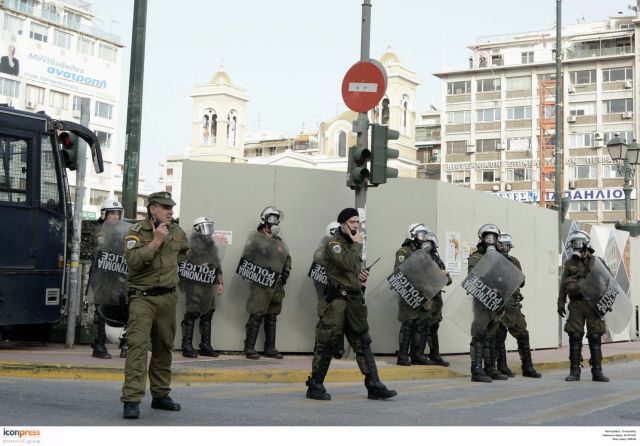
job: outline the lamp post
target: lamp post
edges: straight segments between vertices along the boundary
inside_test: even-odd
[[[630,232],[632,236],[636,236],[640,235],[640,227],[637,222],[632,222],[631,205],[631,193],[633,189],[631,186],[631,178],[634,176],[636,167],[640,162],[639,158],[640,152],[640,148],[634,139],[632,143],[628,145],[620,139],[618,134],[615,134],[613,139],[607,143],[607,148],[612,159],[616,164],[617,170],[624,178],[623,189],[625,197],[625,223],[617,222],[615,225],[617,229],[621,229]]]

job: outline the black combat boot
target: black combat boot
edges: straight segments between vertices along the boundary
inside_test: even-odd
[[[128,419],[135,419],[139,418],[140,411],[139,408],[139,403],[133,402],[126,402],[124,403],[123,412],[123,418]]]
[[[194,349],[192,345],[193,336],[195,324],[195,320],[199,317],[199,314],[194,312],[185,312],[183,320],[181,323],[182,335],[182,341],[181,345],[182,353],[183,357],[192,358],[197,358],[198,354]]]
[[[591,357],[589,361],[591,366],[592,381],[601,382],[609,382],[609,378],[604,375],[602,371],[602,362],[601,339],[601,335],[592,333],[587,338],[588,340]]]
[[[484,368],[485,373],[490,376],[494,380],[507,380],[508,376],[504,375],[497,369],[496,364],[496,337],[492,337],[487,339],[484,346],[483,350]]]
[[[94,340],[92,357],[103,359],[111,359],[112,355],[108,351],[105,345],[106,343],[106,324],[103,318],[99,318],[96,324],[96,337]]]
[[[264,318],[265,339],[264,350],[264,356],[273,358],[278,359],[282,359],[283,355],[278,351],[275,345],[276,341],[276,328],[277,314],[266,314]]]
[[[439,323],[429,324],[428,332],[429,358],[433,361],[439,366],[448,367],[450,362],[445,361],[440,354],[439,349],[439,339],[438,335]],[[427,323],[429,322],[425,321]]]
[[[314,355],[312,369],[312,374],[306,382],[307,389],[306,398],[326,401],[331,399],[330,394],[326,392],[326,389],[323,383],[329,367],[332,357],[332,348],[325,349],[323,346],[317,347]]]
[[[361,370],[365,376],[364,384],[368,392],[368,399],[377,400],[385,400],[397,396],[397,391],[389,389],[381,382],[378,374],[377,367],[371,347],[371,339],[368,335],[364,335],[362,342],[363,356],[359,358],[357,355],[356,359]]]
[[[404,321],[400,329],[399,336],[399,348],[397,358],[397,365],[404,366],[410,366],[409,350],[411,343],[413,335],[414,325],[414,320]]]
[[[428,321],[423,321],[417,325],[413,333],[411,348],[411,363],[417,365],[436,365],[436,362],[431,360],[424,353],[427,343],[429,333],[428,332]]]
[[[245,326],[246,332],[246,338],[244,342],[244,350],[245,356],[249,359],[259,359],[260,356],[255,349],[255,345],[258,335],[260,326],[262,322],[264,315],[254,314],[250,314],[249,318]]]
[[[496,333],[496,354],[497,368],[499,372],[508,377],[515,377],[515,373],[508,367],[506,347],[505,342],[506,344],[507,329],[501,324]]]
[[[201,356],[212,357],[217,357],[220,355],[213,348],[211,344],[212,326],[212,319],[214,311],[215,310],[211,310],[204,314],[200,315],[199,326],[200,332],[200,336],[199,353]]]
[[[518,349],[522,364],[522,371],[524,377],[536,378],[541,378],[542,375],[538,372],[536,370],[533,366],[529,338],[530,340],[529,333],[526,329],[517,339]]]
[[[470,346],[471,366],[471,380],[475,382],[480,382],[491,383],[493,379],[485,373],[482,367],[483,353],[484,335],[479,335],[472,338]]]
[[[579,381],[581,372],[581,361],[582,339],[582,334],[573,332],[568,333],[569,341],[569,351],[570,369],[570,373],[565,379],[565,381]]]

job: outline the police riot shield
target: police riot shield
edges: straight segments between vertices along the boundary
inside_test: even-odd
[[[632,305],[627,295],[622,289],[600,257],[593,257],[593,261],[590,266],[590,271],[584,279],[579,280],[579,284],[580,290],[587,300],[593,307],[600,317],[604,319],[610,331],[616,334],[620,333],[628,326],[633,310]]]
[[[102,225],[98,234],[97,253],[93,263],[88,286],[88,293],[93,296],[93,303],[119,306],[122,296],[127,296],[127,278],[128,270],[124,254],[124,239],[133,224],[123,221],[110,222],[105,221]]]
[[[288,253],[288,249],[282,240],[271,237],[267,237],[257,231],[251,234],[246,243],[239,263],[236,272],[240,277],[251,284],[260,286],[275,291],[276,284],[282,272]]]
[[[453,321],[456,326],[464,333],[469,334],[475,329],[472,324],[476,327],[486,327],[491,320],[495,318],[511,296],[524,281],[524,274],[503,255],[494,250],[488,250],[477,264],[444,303],[443,312],[444,317]]]
[[[215,285],[218,281],[218,277],[221,272],[222,259],[226,245],[222,239],[214,239],[212,235],[193,233],[190,238],[189,244],[190,248],[188,259],[179,264],[179,276],[178,295],[180,302],[185,302],[185,311],[201,314],[207,313],[214,307]]]
[[[434,296],[448,283],[448,276],[446,271],[442,270],[438,265],[425,250],[419,249],[414,252],[403,262],[379,285],[375,288],[372,294],[379,297],[397,299],[403,300],[406,304],[415,309],[421,306],[425,300]]]

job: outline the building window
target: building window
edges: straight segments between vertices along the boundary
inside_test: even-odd
[[[390,102],[388,98],[385,98],[382,102],[381,125],[388,125],[389,123],[390,113],[390,109],[389,108]]]
[[[528,51],[526,52],[522,52],[521,54],[522,60],[522,64],[534,63],[534,52],[532,51]]]
[[[466,110],[466,111],[447,112],[447,124],[466,124],[470,122],[470,111]]]
[[[603,69],[603,82],[613,82],[620,81],[633,80],[632,67],[622,67],[620,68]]]
[[[235,110],[231,110],[227,116],[227,145],[231,147],[235,147],[237,142],[237,126],[238,122],[237,113]]]
[[[70,28],[78,30],[80,29],[81,21],[81,15],[78,14],[67,10],[65,12],[64,21],[64,25]]]
[[[88,99],[78,96],[74,96],[73,99],[73,110],[80,111],[81,111],[81,107],[82,99]]]
[[[102,190],[96,189],[91,189],[90,192],[90,205],[99,206],[107,199],[109,198],[109,191]]]
[[[617,134],[619,139],[628,144],[632,142],[634,138],[634,134],[632,130],[627,131],[609,132],[604,132],[604,138],[603,142],[605,146],[611,139],[613,139]]]
[[[582,133],[578,134],[569,134],[569,148],[580,148],[585,147],[589,148],[594,146],[594,139],[592,133]]]
[[[603,206],[603,211],[625,211],[625,200],[607,200],[603,201],[604,208]]]
[[[4,23],[3,27],[5,31],[13,34],[22,35],[24,31],[24,20],[8,14],[4,14]]]
[[[94,55],[95,47],[95,42],[91,40],[82,37],[78,37],[78,41],[77,48],[78,52],[84,54],[92,56]]]
[[[448,183],[457,184],[470,184],[470,170],[464,170],[462,171],[454,171],[447,173],[446,178]]]
[[[525,151],[530,150],[531,146],[531,137],[522,137],[518,138],[507,138],[507,150],[518,151]]]
[[[68,109],[68,103],[69,95],[58,91],[50,90],[49,95],[49,106],[56,109],[64,109],[64,110]]]
[[[339,131],[337,136],[338,156],[341,157],[345,157],[346,155],[346,132],[342,131]]]
[[[504,64],[504,60],[502,55],[493,55],[492,54],[491,59],[492,66],[503,66]]]
[[[102,149],[107,149],[111,148],[111,144],[112,134],[104,131],[96,130],[95,133],[98,138],[100,145]]]
[[[500,139],[477,139],[476,142],[476,152],[488,152],[497,151],[500,146]]]
[[[471,91],[471,81],[457,81],[455,82],[447,82],[447,94],[450,95],[469,94]]]
[[[111,104],[104,103],[102,102],[96,101],[95,106],[95,116],[100,117],[107,119],[112,119],[112,115],[113,107]]]
[[[45,101],[45,89],[43,88],[27,84],[26,87],[26,91],[25,95],[27,101],[37,104],[44,105]]]
[[[596,102],[578,102],[569,104],[569,112],[571,116],[583,116],[587,115],[591,116],[596,115]]]
[[[263,149],[261,148],[256,148],[255,151],[255,156],[258,157],[262,157],[263,153]]]
[[[202,119],[201,145],[215,145],[217,137],[217,114],[214,109],[208,108],[204,113]]]
[[[500,170],[478,170],[477,175],[477,183],[492,183],[500,181]]]
[[[276,154],[276,147],[269,147],[269,155],[271,156]]]
[[[492,79],[477,80],[477,93],[483,92],[487,92],[500,91],[501,87],[501,82],[500,78],[496,78]]]
[[[165,191],[169,193],[172,193],[172,187],[171,185],[167,185],[166,187],[165,185]]]
[[[173,176],[174,169],[172,168],[167,168],[166,171],[166,175],[169,176]]]
[[[571,71],[569,74],[571,84],[576,85],[591,84],[596,82],[596,70],[585,70],[581,71]]]
[[[98,56],[103,59],[111,62],[115,62],[116,60],[116,48],[115,48],[111,46],[100,43],[99,45],[98,52]]]
[[[531,181],[531,169],[527,168],[518,168],[514,169],[506,169],[506,181],[511,182],[516,182]]]
[[[38,41],[47,42],[48,40],[48,28],[35,22],[31,22],[30,34],[30,38]]]
[[[596,179],[596,170],[595,166],[589,165],[577,165],[570,167],[570,177],[573,179]]]
[[[12,97],[17,98],[19,95],[19,82],[10,79],[0,78],[0,94],[4,96]]]
[[[586,200],[582,201],[572,201],[570,204],[570,211],[575,212],[597,212],[597,201],[591,200]]]
[[[526,90],[531,90],[531,76],[520,76],[518,77],[511,77],[507,78],[507,91]]]
[[[463,140],[461,141],[447,141],[446,145],[447,147],[447,153],[448,155],[457,154],[466,154],[467,148],[467,142]]]
[[[621,178],[623,177],[618,170],[617,166],[615,165],[603,165],[603,178]]]
[[[60,14],[58,13],[58,9],[55,4],[51,3],[44,3],[43,1],[42,8],[42,17],[53,22],[58,23],[60,20]]]
[[[633,111],[633,98],[628,98],[624,99],[603,100],[604,114],[611,114],[629,112]]]
[[[514,107],[507,107],[507,120],[514,120],[531,119],[531,106],[518,106]]]
[[[489,109],[481,109],[476,111],[476,122],[487,122],[500,121],[501,117],[499,108],[491,108]]]
[[[69,49],[71,48],[71,41],[72,35],[68,33],[57,30],[54,30],[54,36],[53,41],[54,45],[58,46],[62,48]]]

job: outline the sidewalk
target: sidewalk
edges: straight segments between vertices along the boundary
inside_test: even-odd
[[[124,360],[118,357],[119,351],[115,345],[107,345],[114,358],[107,360],[91,358],[91,347],[82,345],[69,350],[58,344],[34,345],[23,343],[0,342],[0,376],[22,377],[123,381]],[[206,382],[287,383],[304,382],[311,371],[311,355],[287,355],[281,360],[266,358],[250,360],[241,355],[222,355],[217,358],[204,358],[190,359],[182,357],[180,351],[173,351],[173,382]],[[395,364],[396,358],[391,356],[376,356],[380,377],[386,381],[401,380],[421,380],[469,376],[469,354],[444,356],[452,364],[448,367],[428,366],[401,367]],[[602,346],[604,363],[636,361],[640,360],[640,340],[606,344]],[[532,351],[534,365],[538,371],[569,368],[568,347]],[[360,382],[362,378],[354,359],[333,360],[327,378],[328,382]],[[520,373],[520,360],[517,352],[508,352],[509,367],[516,373]],[[584,361],[583,366],[588,367],[589,349],[585,344],[583,348]]]

